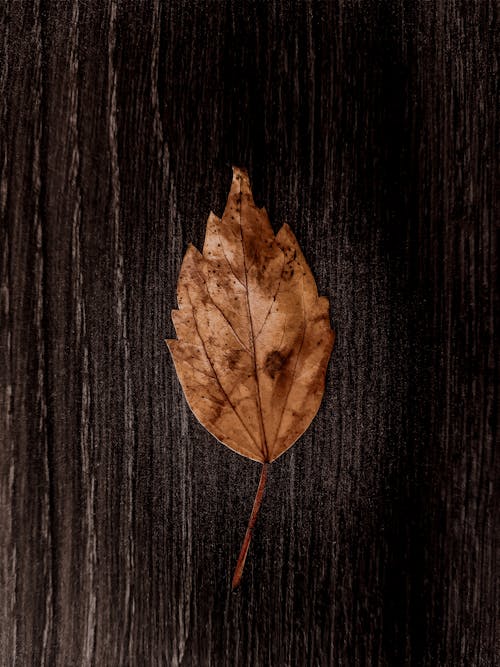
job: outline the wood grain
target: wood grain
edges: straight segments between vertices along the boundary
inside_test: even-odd
[[[0,665],[116,665],[251,666],[494,665],[499,590],[494,573],[496,515],[494,442],[498,435],[498,294],[495,290],[499,236],[495,215],[498,76],[494,39],[499,26],[493,1],[448,0],[436,3],[363,0],[243,2],[66,2],[7,0],[0,9],[1,72],[0,173],[1,240]],[[272,467],[242,586],[231,595],[230,579],[258,480],[260,468],[219,446],[192,417],[183,397],[163,340],[174,335],[170,320],[180,263],[188,242],[201,247],[208,211],[222,212],[233,163],[248,167],[257,204],[266,206],[273,223],[290,222],[322,293],[330,299],[337,338],[322,407],[308,433]]]

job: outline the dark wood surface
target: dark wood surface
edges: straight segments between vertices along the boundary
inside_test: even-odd
[[[0,172],[1,240],[1,537],[0,662],[2,666],[147,665],[282,667],[404,665],[490,667],[495,663],[495,620],[499,591],[494,573],[494,540],[499,504],[494,502],[494,444],[498,418],[498,358],[494,345],[499,302],[494,290],[499,236],[494,217],[497,74],[495,57],[496,3],[490,0],[275,2],[61,2],[6,0],[0,8],[1,71]],[[174,334],[169,312],[176,305],[175,284],[187,242],[201,246],[208,211],[222,212],[234,163],[249,168],[258,204],[266,206],[276,230],[285,219],[294,230],[324,294],[330,298],[337,337],[322,408],[306,435],[273,466],[240,590],[230,593],[230,582],[259,477],[259,466],[220,446],[195,420],[186,404],[163,339]]]

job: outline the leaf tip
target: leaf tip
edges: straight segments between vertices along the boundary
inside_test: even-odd
[[[245,168],[234,165],[232,165],[233,177],[233,179],[246,178],[248,181],[249,177],[248,172]]]

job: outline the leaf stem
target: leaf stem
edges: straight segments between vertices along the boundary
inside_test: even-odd
[[[267,475],[267,471],[268,463],[263,464],[259,483],[254,502],[247,529],[243,543],[234,573],[232,583],[232,590],[236,589],[240,583],[254,527],[261,503],[263,498]]]

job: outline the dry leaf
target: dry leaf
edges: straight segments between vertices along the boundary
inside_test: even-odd
[[[315,281],[293,233],[286,224],[274,235],[266,211],[255,206],[247,172],[234,167],[232,185],[222,220],[211,213],[208,219],[203,254],[190,245],[183,260],[177,290],[179,308],[171,313],[178,339],[167,341],[186,398],[193,412],[203,426],[221,442],[240,454],[263,464],[261,479],[245,540],[233,581],[233,588],[239,583],[256,515],[261,502],[267,473],[267,464],[274,461],[294,443],[307,428],[317,412],[323,395],[326,369],[335,337],[330,327],[328,299],[318,296]]]

